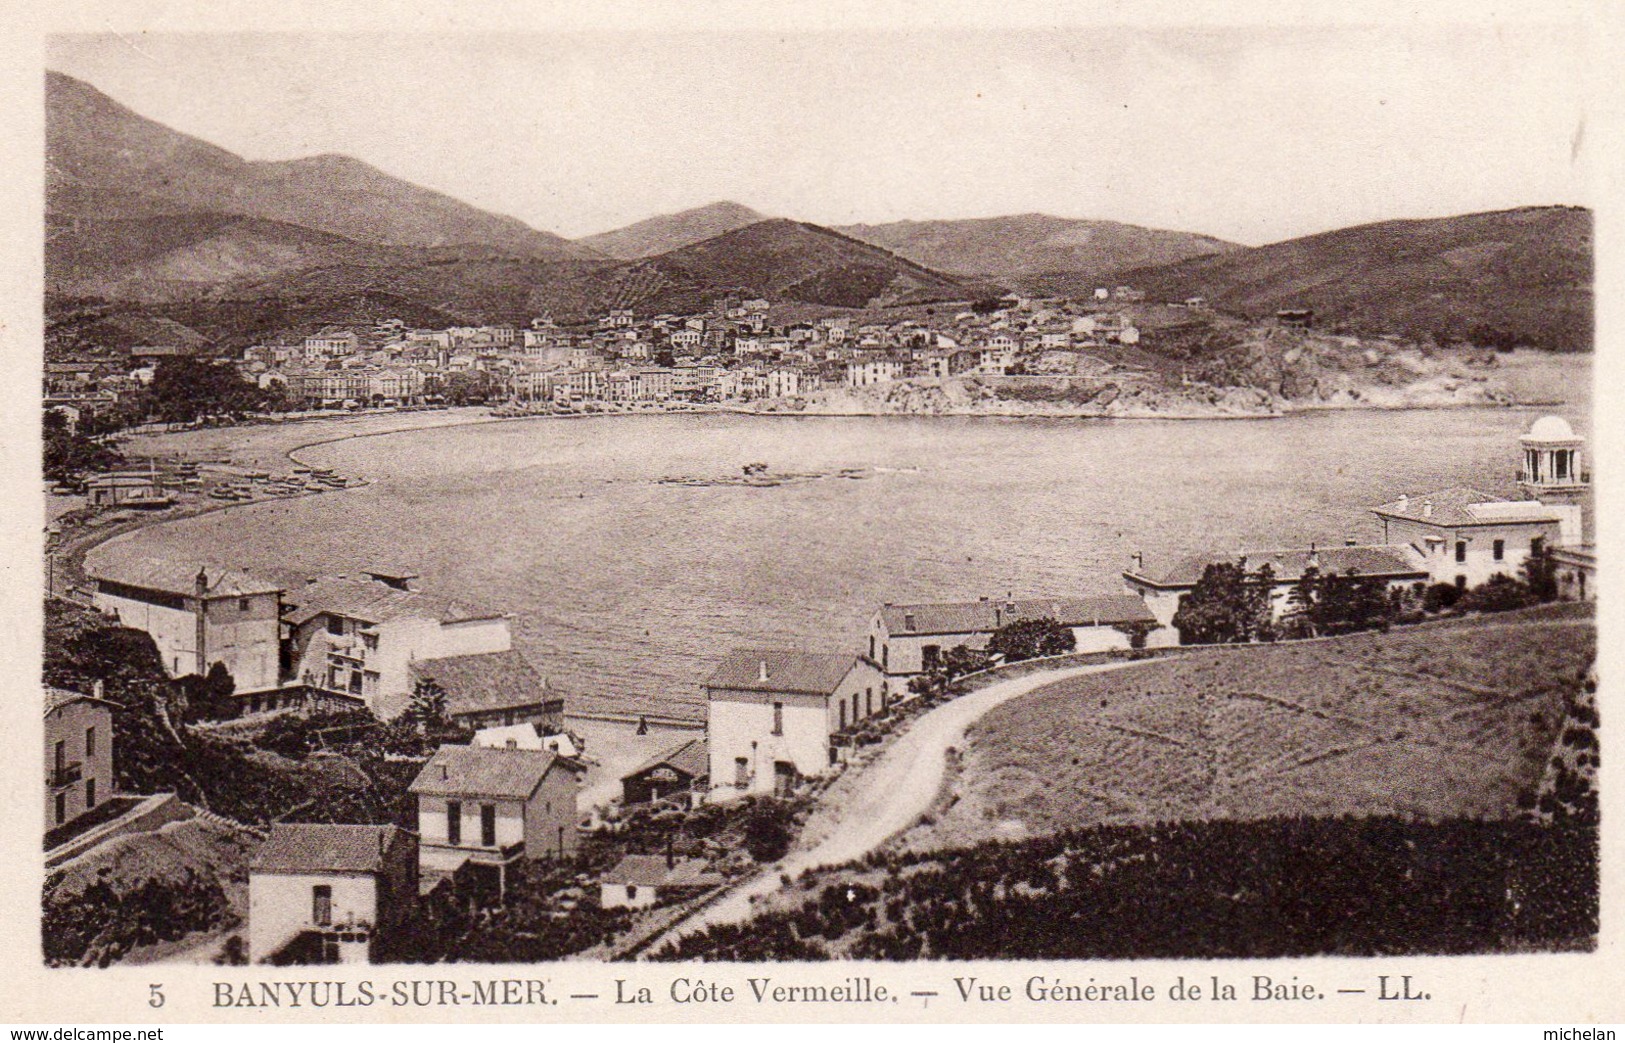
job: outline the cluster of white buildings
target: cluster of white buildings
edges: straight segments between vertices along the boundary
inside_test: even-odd
[[[292,706],[363,707],[388,720],[405,711],[420,680],[433,680],[445,692],[449,717],[472,728],[529,723],[558,731],[564,699],[513,647],[508,617],[415,589],[411,571],[379,566],[344,575],[272,579],[231,567],[113,556],[88,568],[97,608],[153,638],[164,669],[171,677],[207,676],[218,664],[230,674],[242,711],[252,713]]]
[[[845,316],[772,324],[767,300],[722,298],[703,314],[637,316],[631,309],[614,309],[593,324],[565,328],[544,316],[523,329],[507,325],[412,330],[393,320],[364,331],[336,328],[322,330],[295,344],[253,346],[244,352],[243,371],[263,387],[281,387],[289,397],[314,405],[398,405],[442,398],[452,374],[477,374],[485,398],[569,409],[586,405],[742,401],[796,397],[827,387],[871,387],[900,380],[939,380],[971,373],[993,375],[1071,366],[1055,354],[1140,341],[1133,310],[1144,295],[1123,286],[1079,305],[1062,299],[1003,298],[995,310],[962,310],[949,315],[865,325]]]

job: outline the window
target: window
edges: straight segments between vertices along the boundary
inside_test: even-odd
[[[378,647],[378,636],[374,633],[362,633],[363,646],[370,651],[376,651]]]
[[[449,844],[455,846],[461,844],[461,828],[462,806],[460,801],[447,801],[447,838]]]
[[[1493,541],[1493,559],[1498,562],[1504,560],[1505,545],[1505,541],[1501,539],[1497,539]]]
[[[238,599],[238,608],[240,612],[248,612],[250,609],[250,599],[245,597]]]
[[[85,756],[87,759],[96,756],[96,731],[94,727],[86,728],[84,744]]]
[[[876,639],[872,634],[869,639],[869,659],[874,659],[876,652]]]
[[[1459,590],[1463,590],[1467,589],[1467,576],[1459,574],[1455,578],[1455,585]]]
[[[742,789],[748,785],[749,779],[749,765],[748,758],[744,757],[737,757],[735,760],[735,786]]]
[[[328,616],[326,624],[326,629],[329,634],[342,636],[345,632],[344,627],[344,621],[342,617],[332,616]]]
[[[633,884],[626,884],[626,897],[629,902],[637,898],[638,890],[637,885]]]
[[[773,718],[772,735],[783,735],[783,702],[773,702]]]
[[[66,756],[65,741],[59,741],[55,743],[54,754],[54,765],[55,771],[59,774],[65,770],[66,764]]]
[[[1466,561],[1467,549],[1467,542],[1458,540],[1455,545],[1455,558],[1456,562],[1461,563]]]
[[[922,670],[931,671],[937,669],[941,663],[941,646],[932,644],[923,646],[922,651]]]
[[[56,824],[60,825],[66,821],[66,791],[56,793],[55,800],[55,820]]]
[[[883,672],[889,668],[889,645],[882,645],[881,654],[881,663]]]
[[[1542,552],[1544,545],[1544,537],[1540,536],[1536,536],[1531,539],[1530,546],[1530,553],[1536,555]]]
[[[319,926],[328,926],[332,924],[332,889],[330,885],[315,885],[312,890],[312,922]]]
[[[865,716],[873,715],[873,688],[866,688],[865,692],[864,709]]]
[[[839,701],[839,729],[845,729],[847,722],[847,706],[844,698]]]
[[[96,779],[92,777],[86,780],[85,791],[85,805],[87,810],[96,806]]]
[[[496,807],[492,804],[482,804],[480,810],[481,834],[481,845],[485,847],[495,847],[497,842],[496,833]]]

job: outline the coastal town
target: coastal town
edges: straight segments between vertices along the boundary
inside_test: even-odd
[[[1522,1015],[1557,1001],[1529,981],[1605,990],[1599,716],[1600,490],[1609,436],[1595,409],[1595,222],[1574,43],[1533,23],[1342,29],[1244,25],[824,32],[614,33],[575,33],[59,33],[45,41],[42,322],[12,323],[40,354],[40,440],[24,439],[23,580],[43,619],[18,688],[43,715],[37,862],[21,866],[40,930],[25,976],[116,967],[88,1007],[35,1020],[61,1026],[148,1000],[123,1021],[231,1019],[297,985],[312,1003],[275,1013],[344,1021],[315,998],[422,985],[425,1023],[500,1001],[503,1019],[705,1015],[648,984],[667,962],[693,982],[735,974],[842,1003],[907,963],[920,992],[883,981],[892,1017],[943,1018],[1033,966],[1027,994],[1080,1003],[1167,964],[1218,991],[1231,961],[1261,965],[1270,1003],[1328,988],[1321,966],[1439,971],[1403,1009],[1357,970],[1315,1009],[1385,1021]],[[853,1009],[806,1005],[760,1016],[841,1019]],[[822,961],[852,961],[854,986],[808,971]],[[1563,974],[1479,973],[1501,958]]]
[[[150,414],[151,387],[161,367],[196,359],[231,369],[260,392],[255,409],[219,403],[216,421],[249,413],[412,408],[486,403],[508,416],[721,408],[784,413],[864,412],[1119,415],[1269,415],[1296,403],[1305,390],[1277,377],[1273,389],[1248,383],[1241,363],[1221,364],[1190,349],[1219,339],[1240,351],[1261,340],[1305,372],[1296,382],[1315,389],[1310,404],[1501,404],[1512,399],[1492,381],[1495,353],[1315,330],[1312,309],[1283,309],[1265,323],[1248,323],[1214,310],[1200,297],[1158,302],[1131,286],[1101,287],[1082,299],[1012,295],[870,312],[775,305],[761,298],[719,297],[701,314],[682,316],[613,308],[594,322],[565,326],[543,315],[522,328],[507,324],[411,330],[396,318],[365,326],[318,325],[296,339],[224,349],[175,324],[147,321],[105,331],[108,341],[79,337],[53,345],[46,368],[45,405],[71,420],[99,415],[105,424],[137,425]]]
[[[517,904],[558,924],[580,919],[584,936],[554,952],[629,956],[677,940],[712,907],[769,879],[824,791],[847,774],[860,780],[894,741],[977,682],[1009,670],[1158,660],[1203,645],[1277,643],[1598,596],[1585,442],[1559,416],[1537,420],[1506,455],[1518,465],[1515,499],[1462,488],[1399,491],[1388,503],[1366,505],[1377,542],[1333,538],[1301,548],[1198,549],[1174,562],[1131,561],[1110,596],[1046,590],[948,603],[890,603],[876,607],[862,648],[735,648],[694,684],[704,695],[704,719],[681,718],[597,693],[561,691],[515,647],[508,614],[422,589],[413,569],[381,564],[344,575],[304,575],[197,560],[107,559],[52,597],[79,625],[130,633],[149,647],[162,718],[188,721],[198,738],[314,762],[388,765],[364,807],[327,815],[309,804],[241,820],[208,808],[209,797],[122,785],[114,766],[133,707],[110,695],[103,681],[46,690],[46,860],[57,880],[184,827],[230,835],[239,862],[223,874],[247,882],[244,897],[153,929],[216,961],[329,962],[440,958],[423,942],[424,926]],[[80,937],[57,960],[107,962],[131,943]]]

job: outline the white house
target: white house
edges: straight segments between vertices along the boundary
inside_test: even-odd
[[[392,825],[278,824],[253,858],[249,870],[249,954],[251,962],[367,963],[375,956],[374,946],[388,941],[408,915],[418,892],[416,837]]]
[[[286,620],[292,629],[292,654],[296,676],[303,684],[356,698],[383,719],[395,716],[407,707],[418,675],[413,672],[415,662],[511,651],[509,624],[506,616],[410,589],[408,576],[391,576],[374,570],[359,577],[340,576],[317,579],[288,591]]]
[[[1429,573],[1420,554],[1404,544],[1376,546],[1349,545],[1320,548],[1242,551],[1234,555],[1195,555],[1177,561],[1165,569],[1153,570],[1142,567],[1122,573],[1127,592],[1140,596],[1160,626],[1170,628],[1184,596],[1196,586],[1209,564],[1244,560],[1248,572],[1255,572],[1267,565],[1273,575],[1272,606],[1275,618],[1280,619],[1288,610],[1291,591],[1311,565],[1321,574],[1385,580],[1389,587],[1409,587],[1429,581]],[[1158,643],[1177,644],[1177,633],[1168,629]]]
[[[1548,548],[1578,546],[1583,540],[1581,507],[1575,504],[1548,505],[1536,500],[1507,501],[1469,488],[1452,488],[1421,496],[1402,495],[1399,499],[1371,509],[1382,526],[1384,543],[1408,545],[1420,556],[1433,583],[1451,583],[1463,588],[1481,584],[1497,574],[1515,577],[1533,549],[1542,545]]]
[[[507,869],[520,859],[573,856],[577,845],[576,796],[580,784],[576,767],[551,752],[513,748],[443,745],[428,761],[408,789],[416,798],[420,840],[419,869],[424,878],[448,877],[466,866],[489,879],[500,893],[505,884]]]
[[[1158,622],[1140,597],[1124,594],[1085,597],[1055,598],[1038,597],[983,599],[968,602],[882,605],[871,620],[869,655],[883,669],[890,693],[900,691],[907,679],[936,669],[944,653],[959,645],[984,649],[995,630],[1022,620],[1053,619],[1072,631],[1079,653],[1133,648],[1136,634],[1150,633]]]
[[[704,861],[697,859],[676,859],[670,856],[648,855],[627,855],[602,877],[600,883],[600,908],[646,909],[674,897],[682,897],[720,886],[725,881],[720,874],[710,870]]]
[[[101,681],[97,681],[93,695],[55,688],[46,688],[44,707],[45,821],[47,832],[70,822],[93,809],[113,793],[115,782],[112,759],[114,704],[101,696]]]
[[[709,777],[712,793],[786,793],[803,777],[821,774],[839,761],[847,730],[885,709],[886,699],[882,674],[873,662],[855,655],[743,649],[730,652],[707,682]]]
[[[218,662],[230,673],[238,693],[257,693],[277,688],[280,678],[281,586],[236,569],[152,559],[114,558],[88,567],[89,578],[95,583],[94,603],[101,611],[115,615],[121,625],[143,631],[153,638],[164,669],[170,676],[205,675]]]
[[[359,337],[351,330],[325,330],[317,334],[306,338],[303,343],[303,351],[306,359],[333,358],[347,356],[355,353],[359,345]]]

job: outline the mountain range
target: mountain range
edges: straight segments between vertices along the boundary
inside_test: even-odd
[[[615,306],[645,314],[701,311],[716,296],[733,293],[838,309],[970,300],[1007,291],[1086,295],[1097,285],[1129,282],[1157,298],[1201,297],[1239,315],[1262,315],[1285,306],[1306,306],[1356,330],[1503,336],[1571,350],[1590,347],[1591,214],[1574,208],[1543,208],[1364,226],[1252,249],[1199,234],[1041,215],[827,227],[765,215],[738,203],[719,202],[573,241],[404,181],[348,156],[324,155],[278,162],[254,162],[139,115],[80,80],[50,72],[46,82],[47,304],[53,315],[99,330],[114,312],[173,320],[226,348],[325,322],[359,323],[397,316],[415,324],[521,322],[547,312],[564,322],[585,321]]]

